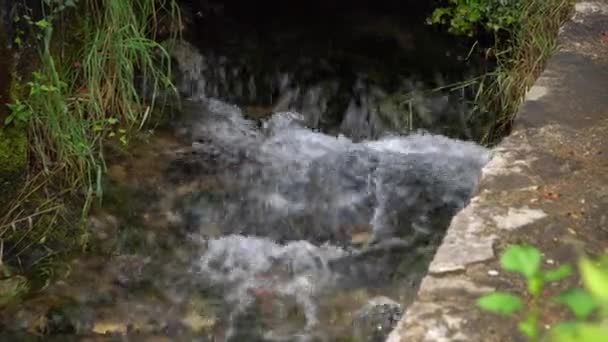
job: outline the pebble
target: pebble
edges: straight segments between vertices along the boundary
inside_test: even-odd
[[[487,272],[489,276],[498,276],[499,274],[500,273],[496,270],[490,270]]]

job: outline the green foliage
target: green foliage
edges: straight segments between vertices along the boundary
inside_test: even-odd
[[[575,289],[577,288],[568,290],[557,296],[554,300],[557,304],[558,303],[565,305],[570,309],[577,319],[583,320],[588,318],[591,313],[597,308],[597,304],[593,297],[587,292],[581,289]]]
[[[10,110],[10,114],[6,118],[4,122],[5,126],[8,126],[12,124],[18,125],[27,123],[32,115],[33,114],[31,110],[27,104],[22,102],[18,98],[13,104],[7,104]]]
[[[56,94],[61,92],[66,87],[65,83],[60,81],[56,84],[53,84],[53,80],[49,79],[40,71],[32,72],[32,80],[26,84],[29,89],[29,92],[23,101],[18,98],[11,104],[7,105],[11,111],[5,120],[4,124],[7,126],[13,124],[22,126],[28,123],[32,117],[36,114],[35,111],[40,109],[34,106],[41,103],[45,103],[47,98],[54,98]]]
[[[11,302],[16,300],[20,297],[27,293],[29,286],[26,278],[14,272],[6,265],[0,263],[0,306],[3,306]]]
[[[521,299],[517,296],[510,293],[502,292],[497,291],[480,298],[477,300],[477,304],[482,308],[489,311],[494,312],[499,314],[508,315],[512,314],[518,311],[522,308],[522,303]]]
[[[68,184],[87,187],[84,193],[101,195],[100,176],[104,169],[103,152],[104,141],[114,138],[122,144],[128,144],[130,129],[141,128],[153,110],[158,92],[173,88],[170,81],[170,60],[167,52],[154,39],[154,26],[150,24],[157,15],[168,12],[172,19],[179,20],[179,12],[173,0],[162,1],[144,0],[110,1],[87,0],[79,4],[79,9],[85,12],[87,16],[77,19],[78,29],[66,33],[67,27],[60,27],[64,40],[66,35],[80,43],[81,48],[67,52],[53,48],[55,25],[68,10],[73,11],[78,4],[73,0],[44,0],[45,18],[35,21],[27,14],[17,18],[29,25],[35,37],[40,39],[40,69],[32,73],[31,78],[25,85],[26,93],[15,99],[9,106],[11,113],[5,120],[4,125],[28,125],[33,149],[40,168],[47,173],[59,166]],[[140,73],[148,83],[154,95],[144,100],[136,86],[136,80]]]
[[[17,127],[2,127],[0,130],[0,185],[3,195],[6,195],[11,192],[12,188],[16,186],[16,180],[20,178],[26,168],[27,156],[27,138],[24,130]]]
[[[604,305],[608,305],[608,268],[605,261],[601,263],[595,263],[588,259],[584,258],[579,261],[579,266],[583,280],[587,288],[595,298],[601,301]]]
[[[538,325],[539,314],[537,303],[544,287],[548,281],[553,281],[561,279],[570,275],[571,271],[569,267],[565,266],[544,271],[540,268],[542,257],[540,251],[533,247],[525,245],[515,245],[507,248],[502,254],[500,259],[501,267],[507,271],[518,273],[522,275],[526,280],[528,291],[532,297],[533,304],[524,314],[525,318],[518,325],[520,331],[530,339],[535,340],[539,336]],[[501,314],[510,315],[521,309],[521,305],[518,306],[514,305],[516,298],[519,304],[522,301],[516,296],[512,296],[511,301],[495,302],[496,307],[489,311],[491,311]],[[482,304],[494,298],[496,293],[492,293],[483,297],[478,300],[478,304],[485,309],[489,308]]]
[[[529,246],[519,246],[515,245],[508,248],[503,254],[500,259],[500,261],[502,268],[508,271],[521,273],[525,277],[529,279],[538,274],[540,268],[541,258],[541,253],[536,248]]]
[[[533,247],[525,245],[515,245],[507,248],[500,257],[501,267],[507,271],[518,273],[522,275],[526,281],[528,293],[531,299],[525,307],[521,298],[511,293],[498,291],[484,295],[476,301],[478,306],[485,310],[502,315],[509,315],[520,314],[522,318],[518,325],[519,330],[531,341],[540,341],[543,336],[539,327],[540,316],[545,304],[542,299],[543,290],[547,282],[559,281],[572,274],[571,266],[565,265],[548,270],[541,270],[542,255],[539,250]],[[548,302],[564,305],[571,311],[576,321],[561,322],[552,329],[546,337],[553,341],[561,342],[588,341],[608,341],[608,329],[603,323],[608,316],[608,267],[606,262],[595,262],[583,257],[579,262],[579,268],[585,289],[576,288],[567,290],[552,298]],[[593,323],[594,314],[597,321]]]
[[[598,324],[584,323],[577,323],[579,324],[574,324],[564,327],[563,325],[561,328],[554,331],[552,339],[555,342],[603,342],[608,341],[608,329],[605,327]]]
[[[173,93],[174,89],[170,81],[170,62],[168,54],[155,40],[157,16],[165,16],[175,21],[180,21],[176,0],[127,0],[123,1],[103,0],[44,0],[44,16],[40,19],[33,20],[28,11],[17,17],[21,30],[17,36],[23,45],[27,42],[39,51],[36,71],[24,77],[10,105],[10,113],[3,125],[27,127],[31,160],[26,186],[13,202],[0,209],[0,242],[10,241],[10,250],[4,250],[4,260],[30,268],[43,278],[53,276],[53,258],[76,248],[86,246],[85,218],[93,199],[102,195],[101,180],[105,170],[104,147],[110,143],[127,144],[133,134],[145,124],[163,92]],[[143,97],[137,85],[139,78],[146,80],[151,97]]]
[[[532,85],[557,47],[557,34],[561,25],[569,16],[573,7],[574,0],[448,0],[445,6],[437,8],[429,19],[429,22],[445,27],[454,34],[469,36],[474,39],[492,37],[494,42],[488,47],[476,42],[471,49],[471,54],[476,53],[488,59],[493,68],[486,73],[461,83],[443,88],[452,92],[465,93],[472,98],[470,111],[466,117],[469,122],[480,126],[481,135],[474,138],[483,144],[494,144],[509,132],[512,121],[527,91]]]
[[[447,6],[435,9],[430,19],[431,23],[448,25],[449,31],[456,34],[472,36],[477,32],[480,27],[490,32],[507,31],[517,30],[517,26],[520,25],[523,18],[526,1],[522,0],[450,0]]]
[[[156,95],[162,90],[173,88],[170,77],[171,66],[169,53],[158,43],[150,37],[149,19],[157,16],[159,11],[169,11],[178,15],[176,4],[172,0],[167,3],[148,0],[142,1],[133,0],[119,1],[103,1],[102,7],[86,20],[82,38],[86,42],[80,59],[81,73],[77,76],[86,81],[82,94],[87,101],[84,108],[94,119],[119,118],[125,128],[140,127],[144,124],[155,104]],[[148,99],[142,98],[136,84],[137,73],[141,73],[141,78],[147,82],[153,95]]]
[[[27,166],[28,154],[27,135],[24,128],[11,126],[12,127],[0,127],[0,218],[2,215],[2,208],[5,208],[15,194],[17,194],[23,185],[24,175]],[[2,243],[2,228],[0,228],[0,246]]]

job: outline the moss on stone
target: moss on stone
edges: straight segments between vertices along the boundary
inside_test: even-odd
[[[24,130],[16,127],[1,127],[0,132],[0,204],[5,202],[10,199],[21,183],[24,178],[27,160],[27,137]]]

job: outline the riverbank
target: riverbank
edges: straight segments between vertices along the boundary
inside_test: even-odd
[[[608,42],[605,37],[608,26],[608,1],[584,1],[577,4],[574,16],[560,31],[560,50],[552,57],[543,73],[529,92],[515,119],[513,133],[494,149],[493,158],[484,168],[477,194],[466,208],[456,215],[423,281],[414,304],[410,306],[399,325],[389,337],[389,341],[518,341],[516,319],[504,319],[481,311],[474,303],[481,294],[496,289],[522,289],[523,283],[514,275],[500,272],[496,256],[507,244],[524,241],[537,246],[553,264],[573,263],[579,253],[602,254],[608,245],[608,175],[608,96]],[[543,323],[547,327],[565,315],[554,308]],[[554,286],[552,292],[560,290]]]

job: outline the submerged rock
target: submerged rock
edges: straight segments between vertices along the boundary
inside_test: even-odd
[[[355,314],[355,318],[353,322],[353,335],[356,341],[381,342],[385,341],[388,335],[393,329],[400,319],[403,314],[403,310],[400,304],[389,298],[381,296],[373,298]]]

